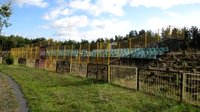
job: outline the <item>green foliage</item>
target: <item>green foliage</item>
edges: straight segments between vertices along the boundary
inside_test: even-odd
[[[170,99],[163,98],[147,95],[141,92],[136,91],[132,90],[128,90],[123,88],[117,87],[107,83],[101,83],[90,79],[74,77],[69,75],[62,75],[46,71],[32,69],[24,67],[18,66],[12,66],[0,65],[1,71],[9,75],[20,85],[23,92],[25,96],[28,101],[28,105],[31,112],[51,112],[55,111],[60,112],[64,111],[65,112],[148,112],[163,112],[200,111],[200,109],[183,103],[179,103]]]
[[[2,4],[0,7],[0,34],[1,34],[3,27],[7,27],[11,25],[8,21],[10,16],[12,15],[11,3],[6,3],[8,4]]]
[[[6,62],[6,64],[10,65],[14,63],[14,60],[13,56],[9,55],[8,55],[5,60]]]

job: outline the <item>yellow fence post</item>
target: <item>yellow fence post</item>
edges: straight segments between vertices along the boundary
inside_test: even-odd
[[[57,50],[56,55],[56,62],[58,60],[59,50],[59,46],[58,44],[57,48],[56,52]]]
[[[131,52],[131,38],[129,38],[129,55]]]
[[[99,59],[100,61],[98,62],[103,63],[104,61],[104,59],[103,59],[101,51],[102,51],[102,42],[100,42],[99,49]]]
[[[33,47],[31,43],[30,53],[30,57],[31,61],[33,57],[32,54],[32,47]]]
[[[19,58],[19,48],[17,48],[17,58]]]
[[[54,62],[53,59],[53,55],[54,51],[53,50],[53,46],[51,46],[50,50],[51,48],[50,55],[50,63],[53,63]],[[51,67],[53,70],[53,65],[51,64],[50,65],[50,69]]]
[[[99,57],[99,42],[97,42],[97,46],[96,53],[96,63],[98,63]]]
[[[21,57],[19,58],[23,58],[23,56],[24,51],[23,47],[20,48],[21,52],[20,50]]]
[[[26,59],[28,58],[28,54],[29,46],[25,48],[26,50],[24,51],[26,51],[25,55]]]
[[[23,49],[23,54],[22,58],[25,58],[25,53],[26,51],[24,46]]]
[[[14,51],[12,47],[10,52],[13,57]]]
[[[37,59],[37,55],[38,49],[39,48],[35,47],[35,59]]]
[[[158,31],[158,36],[157,41],[159,42],[160,41],[159,32],[159,28]]]
[[[119,60],[121,55],[120,54],[121,44],[122,43],[118,42],[119,45],[118,50],[118,58]]]
[[[66,59],[66,45],[64,45],[63,57],[63,61],[67,60]]]

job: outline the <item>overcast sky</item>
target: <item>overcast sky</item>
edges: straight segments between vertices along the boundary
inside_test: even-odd
[[[195,26],[200,27],[200,0],[14,0],[13,9],[13,14],[9,21],[13,24],[8,29],[4,29],[3,33],[7,35],[13,34],[15,35],[19,35],[31,38],[41,37],[52,38],[58,40],[66,40],[70,39],[77,40],[85,39],[90,40],[94,40],[101,37],[104,38],[109,37],[107,38],[113,37],[116,35],[120,35],[124,36],[131,30],[139,30],[143,29],[147,30],[152,29],[152,31],[156,31],[160,28],[165,27],[169,25],[180,27],[186,26],[187,27]]]

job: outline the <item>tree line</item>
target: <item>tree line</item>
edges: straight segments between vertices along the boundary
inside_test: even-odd
[[[194,26],[190,27],[192,28],[184,28],[180,29],[174,28],[170,30],[169,28],[163,29],[162,28],[161,35],[160,37],[158,33],[159,32],[155,33],[150,30],[144,31],[146,30],[141,30],[139,31],[133,30],[128,33],[124,36],[117,35],[113,38],[99,38],[90,42],[90,41],[83,39],[79,42],[80,41],[71,40],[71,39],[63,41],[58,41],[52,40],[54,39],[49,40],[44,37],[43,37],[32,39],[29,38],[16,35],[17,36],[13,35],[8,36],[0,35],[0,49],[4,51],[9,50],[12,48],[17,47],[24,47],[28,45],[35,44],[40,42],[47,43],[50,41],[52,45],[52,43],[62,45],[74,45],[78,47],[80,43],[81,44],[89,44],[94,45],[98,42],[108,42],[106,41],[115,42],[121,42],[128,41],[129,38],[134,39],[135,42],[140,41],[146,37],[148,41],[154,41],[158,39],[169,38],[178,38],[183,39],[188,48],[193,48],[200,49],[200,44],[199,46],[200,40],[200,30],[198,27]]]

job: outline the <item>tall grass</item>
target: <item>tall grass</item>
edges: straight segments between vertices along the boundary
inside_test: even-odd
[[[0,70],[6,74],[10,75],[12,77],[18,82],[22,89],[28,102],[28,106],[32,112],[66,112],[117,112],[144,112],[148,111],[157,112],[162,112],[160,111],[168,112],[177,111],[175,112],[190,111],[200,111],[200,109],[196,107],[164,98],[147,95],[143,93],[114,86],[110,84],[102,82],[98,82],[94,80],[90,79],[74,77],[67,74],[64,75],[41,70],[37,70],[19,66],[11,66],[1,65]]]

